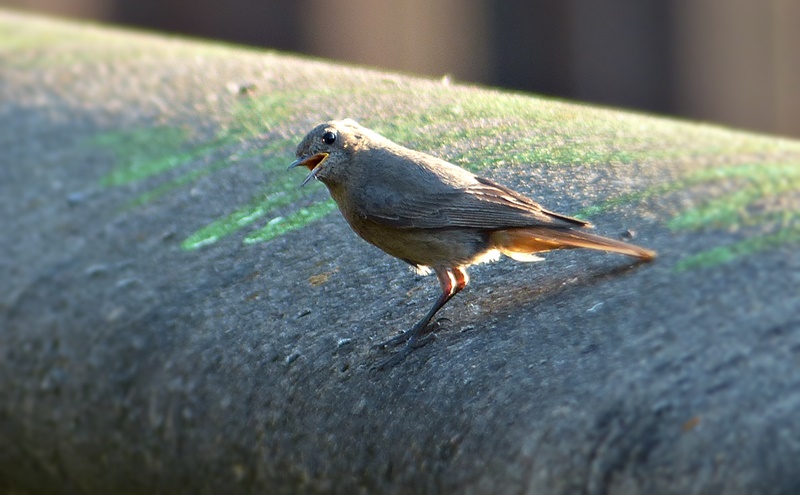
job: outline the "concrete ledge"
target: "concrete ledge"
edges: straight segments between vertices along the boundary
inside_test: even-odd
[[[0,284],[0,490],[11,493],[682,493],[794,493],[800,481],[796,461],[800,455],[800,297],[800,194],[800,143],[707,126],[336,65],[277,54],[65,23],[0,11],[0,117],[2,121]],[[385,355],[370,346],[408,327],[428,308],[436,286],[356,238],[332,206],[322,185],[298,189],[302,174],[285,171],[297,142],[312,125],[333,117],[352,117],[406,145],[435,154],[519,189],[554,209],[590,218],[602,234],[633,239],[661,253],[656,263],[632,267],[625,258],[586,252],[551,253],[545,263],[519,265],[509,260],[472,269],[473,284],[441,313],[451,319],[437,339],[388,372],[368,370]]]

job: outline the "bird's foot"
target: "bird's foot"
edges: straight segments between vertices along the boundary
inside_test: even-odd
[[[389,347],[395,347],[409,340],[413,330],[407,330],[386,341],[373,345],[373,349],[381,349]]]
[[[431,325],[419,331],[415,328],[406,331],[386,341],[373,345],[373,349],[383,349],[389,347],[396,347],[406,342],[411,338],[431,333],[437,330],[444,325],[444,322],[451,322],[450,319],[442,317],[438,319]]]
[[[374,370],[381,371],[392,368],[404,360],[413,350],[428,344],[437,338],[433,334],[420,338],[414,336],[408,337],[405,332],[397,337],[406,336],[407,340],[406,344],[399,350],[386,359],[378,363],[371,368]]]

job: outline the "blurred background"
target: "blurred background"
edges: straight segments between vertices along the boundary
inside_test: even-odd
[[[0,5],[71,18],[93,20],[290,51],[393,70],[508,88],[571,99],[709,121],[764,132],[800,138],[800,0],[328,0],[0,0]]]

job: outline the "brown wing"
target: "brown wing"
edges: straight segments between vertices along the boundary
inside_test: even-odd
[[[516,227],[545,226],[557,228],[586,227],[590,223],[545,210],[536,202],[506,187],[489,180],[477,177],[477,182],[463,187],[437,187],[433,190],[419,191],[408,191],[404,194],[400,194],[388,187],[384,187],[382,193],[368,196],[384,198],[380,204],[373,203],[361,213],[363,217],[379,223],[400,228],[438,229],[463,227],[489,230]]]

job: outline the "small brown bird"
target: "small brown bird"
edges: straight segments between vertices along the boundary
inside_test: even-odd
[[[588,222],[548,211],[532,200],[508,188],[433,156],[403,147],[349,119],[320,124],[308,133],[297,148],[297,159],[289,167],[304,166],[311,170],[301,185],[315,178],[325,184],[347,222],[356,233],[370,243],[424,272],[433,269],[443,291],[428,313],[408,331],[386,342],[382,346],[407,342],[404,350],[392,361],[396,362],[422,343],[420,336],[437,311],[466,286],[469,280],[465,268],[473,264],[498,259],[501,253],[519,261],[541,260],[534,253],[566,248],[586,248],[616,252],[651,261],[656,255],[653,251],[579,230],[591,226]]]

